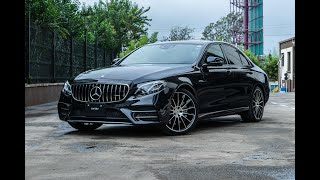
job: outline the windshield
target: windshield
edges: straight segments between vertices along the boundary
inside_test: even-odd
[[[142,47],[135,51],[123,60],[120,64],[121,65],[140,64],[190,64],[194,63],[199,56],[203,45],[197,44],[181,44],[170,43],[166,44],[148,45]]]

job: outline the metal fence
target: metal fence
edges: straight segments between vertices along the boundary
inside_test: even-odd
[[[25,83],[47,83],[62,82],[66,80],[74,78],[78,74],[87,70],[99,67],[107,67],[111,65],[111,61],[115,58],[114,54],[96,44],[88,44],[86,41],[82,42],[76,41],[71,38],[67,39],[63,39],[54,33],[53,31],[35,26],[30,26],[30,29],[26,26],[25,53]]]

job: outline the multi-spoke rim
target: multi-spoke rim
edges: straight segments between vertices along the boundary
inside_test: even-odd
[[[175,132],[182,132],[187,130],[191,127],[195,120],[196,116],[196,107],[194,102],[192,98],[187,94],[183,92],[176,92],[171,100],[170,115],[169,121],[166,127]]]
[[[261,119],[263,115],[264,103],[264,99],[262,91],[259,89],[257,89],[254,91],[252,104],[253,112],[253,113],[256,119]]]

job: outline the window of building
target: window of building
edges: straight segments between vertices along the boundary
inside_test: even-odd
[[[287,52],[287,62],[288,60],[287,65],[287,71],[290,72],[291,68],[291,52]]]
[[[284,53],[281,53],[281,66],[284,66]]]

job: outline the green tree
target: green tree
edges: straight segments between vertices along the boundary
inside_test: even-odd
[[[86,6],[85,3],[82,7],[81,12],[84,22],[84,31],[82,31],[81,39],[84,39],[86,35],[87,37],[87,41],[90,43],[96,43],[102,45],[107,48],[109,49],[113,49],[116,45],[114,44],[116,44],[115,40],[116,32],[113,25],[112,25],[108,19],[107,4],[102,1],[97,2],[99,3],[94,3],[94,5],[92,6]]]
[[[270,54],[266,56],[265,57],[265,61],[263,65],[263,69],[267,74],[270,80],[272,81],[276,81],[278,78],[278,57],[273,56]]]
[[[80,4],[78,0],[25,0],[25,14],[28,19],[28,14],[30,9],[30,18],[32,23],[39,26],[49,28],[61,36],[65,38],[70,35],[77,35],[82,24],[78,9]]]
[[[255,64],[261,68],[263,68],[263,64],[259,61],[257,56],[255,56],[248,48],[247,50],[243,51],[246,56]]]
[[[148,29],[145,27],[150,25],[149,23],[150,19],[146,16],[144,14],[150,10],[150,7],[146,8],[143,7],[139,8],[137,4],[133,3],[129,0],[112,0],[107,3],[107,10],[108,14],[107,17],[114,29],[116,33],[115,36],[115,48],[114,46],[115,52],[119,52],[122,46],[126,46],[130,40],[138,40],[142,34],[146,33]]]
[[[163,41],[171,41],[184,40],[188,40],[193,39],[193,36],[190,34],[194,32],[194,29],[192,28],[187,27],[189,26],[184,27],[176,26],[172,28],[171,27],[170,35],[167,37],[163,37]]]
[[[147,32],[147,26],[150,26],[149,21],[151,21],[145,14],[150,8],[139,7],[138,4],[134,3],[130,0],[120,0],[100,1],[91,6],[86,6],[84,3],[81,8],[80,6],[79,0],[25,0],[26,5],[25,8],[25,15],[28,19],[29,9],[32,23],[41,27],[49,28],[56,32],[61,36],[65,38],[69,36],[83,40],[86,38],[89,43],[97,43],[102,45],[116,53],[120,51],[122,46],[127,46],[130,40],[134,40],[137,41],[141,36]]]
[[[243,51],[249,59],[263,70],[267,73],[268,76],[271,81],[276,81],[278,78],[278,57],[271,54],[269,54],[263,57],[264,61],[259,61],[258,57],[253,54],[248,48],[247,50]]]
[[[223,41],[235,44],[242,44],[243,42],[243,19],[241,13],[230,12],[227,16],[220,18],[217,22],[213,23],[211,23],[207,26],[205,28],[202,34],[203,35],[202,40],[214,40]]]
[[[138,41],[136,42],[135,40],[131,40],[128,44],[128,46],[127,46],[125,51],[120,53],[119,57],[121,58],[126,55],[128,54],[135,49],[142,46],[146,44],[153,43],[157,41],[157,38],[158,32],[154,32],[154,34],[153,32],[149,38],[148,35],[148,34],[141,35]]]
[[[158,32],[153,32],[155,33],[152,33],[149,39],[149,43],[154,43],[158,41]]]

